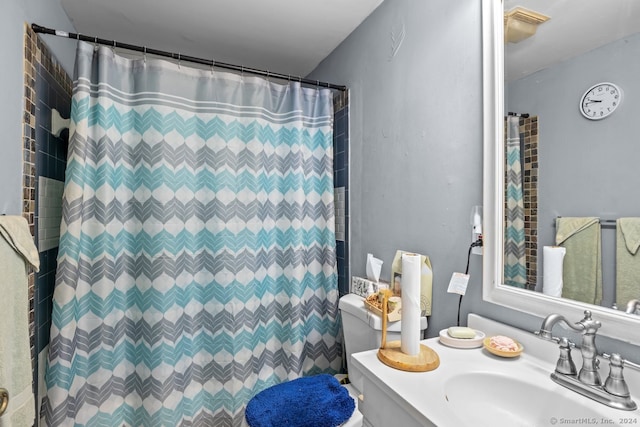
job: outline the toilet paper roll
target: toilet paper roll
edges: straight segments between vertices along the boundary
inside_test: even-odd
[[[420,302],[421,268],[421,256],[417,254],[404,253],[402,257],[401,299],[402,308],[401,315],[401,351],[408,355],[417,355],[420,351],[419,341],[420,337],[420,317],[421,313]]]
[[[562,297],[563,279],[563,260],[566,253],[566,248],[557,246],[543,246],[543,294],[556,297]]]

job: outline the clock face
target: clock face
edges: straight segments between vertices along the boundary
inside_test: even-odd
[[[612,83],[605,82],[594,85],[585,92],[580,101],[580,111],[587,119],[594,120],[604,119],[615,111],[622,101],[622,93],[619,87]]]

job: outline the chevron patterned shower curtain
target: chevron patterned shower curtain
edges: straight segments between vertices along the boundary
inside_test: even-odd
[[[522,183],[522,171],[520,141],[519,118],[510,115],[507,119],[506,144],[506,163],[505,172],[506,176],[505,243],[504,278],[507,285],[523,288],[527,285],[525,224],[525,218]]]
[[[340,369],[340,359],[333,197],[332,146],[332,95],[329,90],[301,88],[299,84],[280,85],[258,78],[193,69],[164,61],[123,58],[107,48],[80,43],[78,48],[67,173],[63,204],[63,219],[52,321],[50,351],[46,374],[47,394],[42,406],[45,426],[219,426],[243,424],[244,404],[259,391],[285,380],[322,372],[335,373]]]

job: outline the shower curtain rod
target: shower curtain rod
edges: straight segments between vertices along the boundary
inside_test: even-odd
[[[33,23],[31,26],[34,32],[52,35],[104,45],[170,58],[180,61],[186,61],[216,67],[267,77],[291,81],[297,81],[303,84],[343,91],[347,90],[346,86],[333,84],[304,78],[247,67],[206,59],[139,46],[119,42],[85,35],[47,28]]]

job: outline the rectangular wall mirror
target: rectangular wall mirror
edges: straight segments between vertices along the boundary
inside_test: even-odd
[[[485,235],[483,299],[540,317],[556,312],[578,321],[587,308],[603,323],[602,334],[625,341],[640,341],[640,315],[626,313],[626,302],[632,299],[616,288],[616,246],[616,218],[640,216],[636,194],[639,181],[634,163],[640,156],[640,145],[633,129],[634,118],[640,111],[640,50],[640,3],[633,0],[569,0],[561,2],[550,0],[483,0],[484,112],[484,225]],[[556,245],[569,218],[597,218],[600,270],[590,276],[602,278],[600,282],[581,279],[564,283],[564,291],[550,292],[550,279],[545,290],[543,276],[553,271],[543,261],[543,247]],[[532,27],[505,27],[505,15],[524,15],[524,21],[544,21]],[[506,119],[509,112],[517,114],[511,121],[512,134]],[[586,265],[575,264],[579,274],[590,269]],[[637,279],[636,299],[640,299],[640,275]],[[598,83],[613,83],[599,88]],[[625,302],[616,301],[618,294]],[[514,164],[507,159],[518,159]]]

